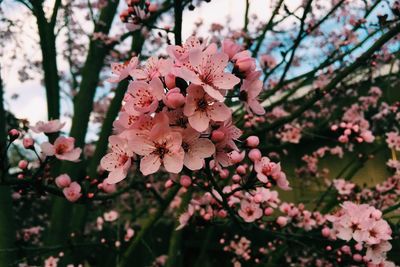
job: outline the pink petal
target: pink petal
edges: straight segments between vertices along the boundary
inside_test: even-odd
[[[255,99],[251,99],[253,100],[250,100],[248,104],[251,110],[257,115],[263,115],[265,114],[265,110],[261,104]]]
[[[128,141],[129,146],[131,147],[134,153],[144,156],[149,154],[155,150],[154,143],[146,138],[139,136],[134,136],[133,138]]]
[[[204,131],[208,128],[210,120],[210,119],[207,115],[207,113],[199,111],[196,111],[193,115],[188,118],[189,123],[192,128],[199,132],[203,132]]]
[[[212,105],[212,106],[208,108],[207,113],[211,120],[218,122],[228,120],[231,116],[231,109],[227,107],[224,103],[217,102]]]
[[[53,145],[48,142],[45,142],[41,144],[41,148],[42,152],[43,153],[47,156],[53,156],[55,153],[55,149]]]
[[[196,73],[190,70],[185,67],[181,67],[179,68],[175,68],[173,69],[173,73],[174,75],[183,79],[187,81],[189,81],[195,84],[200,85],[202,84],[202,82],[196,74]]]
[[[234,86],[240,82],[240,79],[234,75],[229,73],[222,73],[221,75],[215,76],[212,82],[214,86],[221,89],[225,89],[230,90],[228,89],[233,89]]]
[[[58,154],[56,154],[56,157],[61,160],[74,161],[78,161],[79,158],[82,151],[81,148],[76,148],[71,151],[63,154],[62,155]]]
[[[163,161],[165,169],[169,172],[174,173],[178,173],[182,170],[183,166],[184,152],[182,148],[177,152],[173,153],[168,153],[164,156]]]
[[[121,181],[126,178],[127,172],[127,170],[122,167],[120,167],[110,172],[108,176],[105,180],[106,183],[109,184],[115,184]]]
[[[211,156],[215,153],[215,147],[212,141],[208,139],[204,138],[199,138],[191,147],[191,151],[192,151],[199,157],[203,158],[207,158]]]
[[[140,164],[140,170],[142,173],[144,176],[154,173],[158,171],[161,165],[161,161],[159,157],[155,154],[149,154],[141,159]]]
[[[103,169],[108,171],[112,171],[116,169],[118,166],[118,160],[120,156],[119,154],[115,153],[108,153],[102,158],[100,164]]]
[[[198,170],[202,168],[204,163],[204,160],[196,155],[195,153],[191,152],[187,152],[184,156],[184,165],[191,170]]]
[[[150,86],[154,95],[155,95],[158,100],[162,100],[162,99],[164,95],[164,87],[160,79],[157,77],[158,78],[153,78],[150,82]]]
[[[220,91],[209,85],[204,85],[204,91],[210,96],[215,99],[219,101],[224,101],[224,97]]]
[[[134,69],[129,72],[129,75],[135,78],[136,79],[140,80],[144,80],[148,78],[148,74],[144,70],[138,69]]]

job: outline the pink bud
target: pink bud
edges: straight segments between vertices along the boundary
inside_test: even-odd
[[[237,151],[235,150],[231,152],[230,155],[231,162],[234,164],[236,164],[242,161],[243,159],[242,155]]]
[[[347,136],[343,135],[342,135],[338,138],[339,142],[343,143],[347,143],[349,140]]]
[[[17,179],[23,179],[24,177],[24,175],[22,173],[17,175]]]
[[[28,164],[28,161],[24,160],[20,160],[18,164],[18,167],[23,170],[27,168]]]
[[[363,248],[362,244],[360,243],[358,243],[354,245],[354,247],[357,251],[361,251]]]
[[[165,78],[165,82],[167,87],[170,89],[172,89],[176,87],[175,78],[176,77],[172,74],[168,74]]]
[[[187,188],[191,186],[190,185],[192,184],[192,181],[190,177],[186,175],[182,175],[180,179],[180,183],[183,187]]]
[[[331,251],[332,249],[332,247],[328,245],[328,247],[327,245],[325,249],[328,251]]]
[[[228,178],[229,174],[229,170],[225,169],[222,169],[219,173],[219,175],[221,179],[225,179]]]
[[[273,211],[274,210],[270,207],[268,207],[264,209],[264,215],[268,216],[272,215]]]
[[[250,57],[246,57],[248,58],[242,58],[236,61],[235,66],[242,72],[246,72],[251,71],[254,67],[255,66],[254,59]]]
[[[116,191],[117,190],[116,185],[117,184],[109,184],[105,182],[104,182],[100,185],[102,185],[101,188],[105,193],[112,193]]]
[[[148,7],[149,12],[153,12],[152,13],[156,12],[158,8],[156,4],[150,4]]]
[[[208,221],[212,218],[211,214],[207,213],[205,215],[204,213],[203,219],[207,221]]]
[[[382,215],[382,212],[379,210],[374,210],[371,214],[373,218],[377,220],[381,219]]]
[[[338,128],[338,126],[336,125],[332,125],[331,128],[332,131],[336,131]]]
[[[237,183],[240,182],[241,178],[242,177],[236,174],[235,173],[232,177],[233,182]]]
[[[166,187],[164,188],[171,188],[174,184],[174,182],[170,179],[166,181],[164,186]]]
[[[67,174],[62,174],[57,177],[56,176],[55,182],[57,186],[57,187],[62,188],[68,187],[71,183],[71,179],[69,175]]]
[[[15,129],[11,129],[8,133],[10,140],[10,142],[12,142],[16,140],[20,135],[20,132],[19,131]]]
[[[236,172],[240,175],[242,175],[246,174],[246,168],[242,165],[241,165],[236,168]]]
[[[219,210],[218,212],[218,216],[221,218],[225,218],[227,216],[227,212],[224,210]]]
[[[211,139],[212,141],[218,143],[216,142],[220,142],[223,141],[225,137],[225,133],[219,130],[214,130],[211,135]]]
[[[260,194],[256,194],[253,199],[255,199],[253,200],[257,203],[261,203],[263,199],[262,195]]]
[[[180,92],[179,88],[174,88],[167,93],[165,99],[164,98],[164,103],[170,108],[175,109],[181,107],[185,102],[185,98]]]
[[[28,137],[27,137],[23,139],[23,145],[25,149],[32,149],[34,144],[34,140],[32,138]]]
[[[353,256],[353,260],[357,262],[360,262],[362,260],[362,256],[359,254],[354,254]]]
[[[324,227],[321,232],[322,232],[322,236],[326,238],[330,236],[330,229],[328,227]]]
[[[284,227],[287,223],[287,218],[282,216],[279,216],[276,221],[276,222],[280,227]]]
[[[256,136],[249,136],[246,140],[247,147],[248,146],[252,148],[254,148],[257,147],[259,144],[259,138]]]
[[[346,254],[350,254],[351,252],[351,250],[349,246],[347,245],[345,245],[341,247],[341,251]]]
[[[262,155],[259,149],[251,149],[248,155],[251,161],[255,162],[261,159]]]
[[[345,135],[350,135],[351,134],[351,130],[350,129],[346,129],[344,132]]]

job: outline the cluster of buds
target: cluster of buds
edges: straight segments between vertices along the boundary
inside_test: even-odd
[[[127,24],[127,28],[131,31],[134,31],[139,29],[146,19],[148,19],[151,13],[153,13],[157,11],[157,5],[151,3],[147,1],[142,5],[140,0],[127,0],[127,3],[128,7],[120,13],[120,18],[122,22]]]
[[[335,132],[340,132],[340,136],[338,137],[338,141],[342,143],[348,143],[352,140],[354,140],[359,143],[365,142],[370,143],[374,141],[374,137],[371,132],[371,131],[363,129],[357,124],[342,122],[338,125],[335,124],[331,126],[331,130]]]

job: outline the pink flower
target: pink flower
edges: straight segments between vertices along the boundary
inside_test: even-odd
[[[204,163],[204,159],[209,157],[213,155],[215,151],[215,147],[213,143],[209,139],[205,138],[200,138],[200,135],[201,134],[189,127],[182,132],[182,147],[185,152],[184,161],[184,165],[191,170],[198,170],[202,168]]]
[[[241,203],[240,209],[238,212],[238,214],[242,217],[244,221],[249,223],[254,221],[262,217],[263,213],[263,212],[259,205],[253,202],[249,202],[248,200],[242,200]]]
[[[56,176],[55,182],[57,186],[57,187],[62,188],[68,187],[71,183],[71,179],[69,175],[67,174],[62,174],[57,177]]]
[[[386,141],[388,145],[389,148],[394,149],[397,151],[400,151],[400,137],[399,133],[393,131],[393,132],[386,133]]]
[[[158,77],[167,75],[172,67],[172,62],[171,60],[161,59],[155,56],[153,56],[148,59],[144,69],[134,69],[129,72],[129,74],[133,77],[138,80],[142,80],[149,81],[153,79]]]
[[[347,180],[341,179],[334,179],[333,182],[334,186],[340,195],[347,195],[351,194],[353,189],[356,185],[353,183],[345,181]]]
[[[81,148],[74,148],[74,145],[75,139],[71,137],[66,137],[60,136],[55,140],[54,145],[50,144],[49,142],[45,142],[41,144],[42,153],[43,153],[47,156],[54,156],[61,160],[74,161],[78,161],[79,158],[81,153]]]
[[[81,186],[76,182],[72,182],[69,186],[63,189],[63,193],[66,198],[71,202],[75,202],[76,201],[82,196],[81,191]]]
[[[136,154],[143,156],[140,162],[140,170],[144,176],[157,172],[162,163],[168,172],[174,173],[178,173],[183,169],[184,151],[181,146],[182,144],[182,137],[180,133],[174,132],[166,125],[160,124],[156,124],[152,129],[148,136],[140,136],[142,135],[133,136],[129,143],[130,146]]]
[[[121,138],[117,136],[110,136],[109,141],[111,145],[111,152],[104,156],[101,160],[101,167],[110,172],[104,183],[110,184],[114,184],[119,182],[125,178],[129,169],[131,165],[131,157],[134,155],[126,140]]]
[[[374,245],[379,243],[383,241],[391,240],[392,238],[391,236],[392,232],[390,227],[388,223],[384,220],[376,220],[372,219],[370,220],[365,220],[361,222],[361,227],[366,230],[365,231],[367,234],[365,240],[366,243],[370,245]]]
[[[58,258],[51,256],[45,260],[44,265],[46,267],[57,267],[58,265],[59,258]]]
[[[248,74],[255,70],[256,68],[256,62],[254,58],[252,58],[250,52],[247,50],[237,53],[232,59],[232,60],[234,63],[236,68],[242,73]]]
[[[194,84],[203,86],[204,90],[213,98],[219,101],[223,101],[224,99],[223,95],[220,90],[228,90],[233,89],[234,86],[240,82],[240,79],[230,73],[225,73],[224,70],[228,62],[228,56],[223,53],[215,53],[215,54],[203,52],[199,49],[194,49],[189,52],[189,64],[173,70],[175,75],[193,83]]]
[[[224,121],[224,123],[220,125],[221,126],[214,131],[215,132],[219,132],[223,133],[223,139],[218,141],[218,145],[222,146],[226,146],[231,149],[238,150],[239,150],[235,143],[235,141],[239,141],[238,140],[242,134],[242,131],[238,128],[232,123],[231,119]]]
[[[245,107],[248,113],[252,114],[253,112],[257,115],[264,115],[265,111],[261,104],[260,104],[258,100],[258,96],[260,93],[262,89],[263,85],[262,81],[257,78],[262,74],[259,72],[255,72],[255,75],[258,76],[258,77],[254,79],[247,79],[243,80],[243,83],[240,89],[240,94],[239,99],[244,102]]]
[[[231,111],[224,103],[216,102],[208,96],[201,86],[192,84],[188,87],[187,92],[186,104],[184,107],[184,114],[188,117],[189,125],[196,130],[200,132],[205,131],[208,127],[211,120],[218,122],[227,120],[231,115]]]
[[[179,88],[176,87],[168,91],[168,93],[163,97],[163,101],[165,105],[172,109],[175,109],[183,106],[185,102],[185,96],[181,93]]]
[[[159,101],[162,100],[164,93],[164,88],[159,78],[155,78],[150,81],[150,84],[142,81],[134,81],[130,83],[128,89],[128,93],[131,97],[124,106],[124,108],[128,113],[133,115],[137,112],[144,113],[151,113],[155,111],[158,107]]]
[[[111,66],[112,72],[115,76],[114,77],[110,77],[107,81],[113,83],[117,83],[123,80],[128,77],[130,72],[134,70],[138,65],[138,58],[136,57],[132,57],[129,61],[121,64],[122,63],[112,63]]]
[[[103,216],[105,221],[110,222],[112,222],[118,219],[119,215],[117,211],[112,210],[109,212],[105,212]]]
[[[189,52],[193,49],[198,49],[202,51],[206,48],[205,43],[201,43],[199,39],[198,38],[194,36],[190,36],[185,42],[182,46],[172,45],[168,46],[167,49],[167,53],[173,58],[174,58],[177,64],[188,62],[189,58]],[[212,51],[214,52],[216,51],[216,47],[214,44],[210,45]]]
[[[262,68],[272,69],[273,68],[277,65],[276,59],[273,56],[265,54],[260,56],[260,64]]]
[[[386,241],[379,244],[371,246],[368,247],[366,253],[365,257],[366,259],[367,260],[374,264],[379,264],[383,262],[386,258],[386,253],[391,250],[392,246],[389,242]]]
[[[280,163],[275,163],[270,161],[269,157],[264,157],[259,161],[254,164],[254,168],[257,173],[257,177],[261,182],[266,183],[271,180],[271,179],[267,179],[271,177],[273,182],[274,180],[280,188],[284,190],[288,190],[290,189],[289,184],[286,178],[286,176],[281,170],[281,168]]]
[[[30,129],[36,133],[52,133],[60,131],[65,125],[65,123],[62,123],[58,120],[53,120],[46,122],[40,121],[35,124],[35,126],[28,127],[30,128]]]
[[[236,54],[242,50],[242,47],[233,41],[229,39],[225,39],[222,43],[222,50],[224,53],[228,55],[229,59],[232,59]]]

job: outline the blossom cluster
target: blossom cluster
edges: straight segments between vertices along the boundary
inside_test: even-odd
[[[360,252],[353,255],[354,260],[368,262],[376,265],[383,264],[386,258],[386,254],[392,247],[388,241],[392,239],[391,237],[392,231],[389,224],[382,217],[382,212],[379,210],[367,204],[357,204],[347,201],[342,204],[342,208],[335,214],[331,216],[327,216],[327,218],[332,224],[332,229],[328,232],[331,239],[339,239],[347,241],[353,240],[356,244],[355,249]],[[366,253],[363,255],[360,253]]]
[[[150,57],[143,66],[139,65],[138,59],[134,57],[126,64],[112,64],[113,76],[109,81],[118,82],[126,78],[130,79],[121,112],[114,124],[115,135],[110,136],[111,152],[102,159],[101,166],[110,173],[106,181],[111,184],[119,182],[126,177],[134,157],[140,160],[140,170],[143,175],[149,175],[156,172],[163,166],[168,173],[180,173],[184,166],[191,171],[201,170],[208,159],[213,168],[220,169],[232,165],[232,155],[239,150],[236,143],[242,132],[232,122],[232,110],[223,102],[229,98],[238,98],[237,104],[243,104],[249,113],[263,114],[264,110],[256,98],[262,90],[261,72],[256,70],[255,59],[239,45],[230,40],[225,40],[220,51],[215,43],[207,44],[194,37],[190,37],[182,46],[168,46],[168,58]],[[287,183],[286,178],[281,174],[279,164],[269,173],[283,186]],[[255,168],[259,173],[264,167],[257,163]]]

